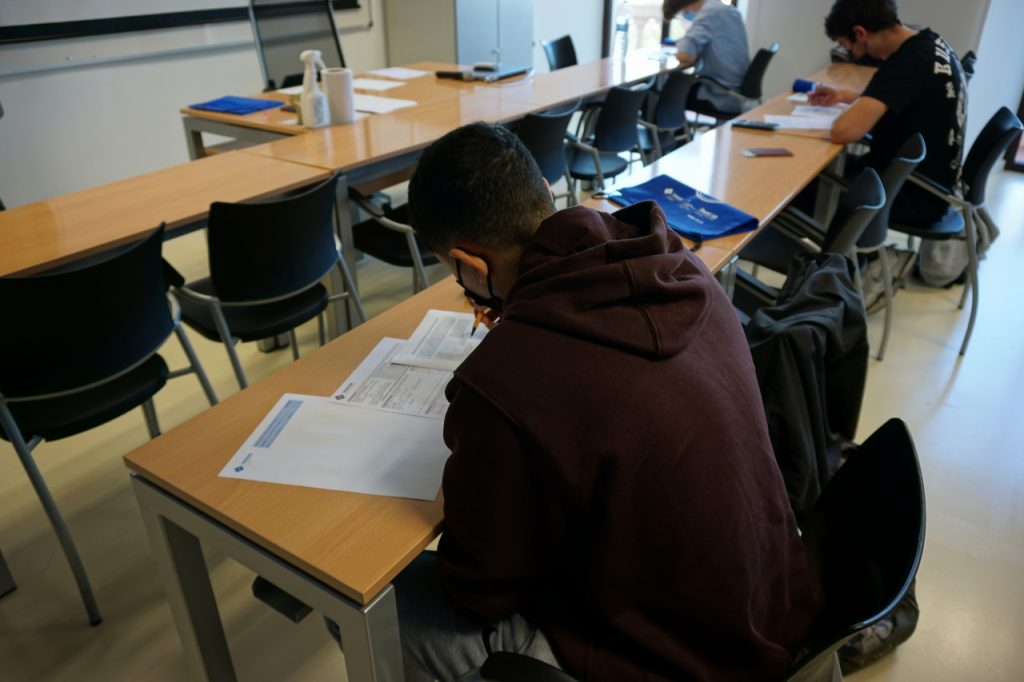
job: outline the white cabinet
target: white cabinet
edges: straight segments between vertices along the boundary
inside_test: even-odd
[[[499,61],[504,67],[533,66],[533,0],[385,0],[385,30],[387,41],[388,63],[395,66],[420,61],[436,61],[466,64]]]

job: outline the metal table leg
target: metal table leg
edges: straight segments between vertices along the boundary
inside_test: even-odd
[[[174,617],[190,666],[197,679],[213,681],[236,679],[199,544],[200,540],[219,549],[280,588],[338,623],[343,644],[348,676],[352,682],[393,680],[399,682],[404,679],[396,602],[393,588],[389,585],[367,605],[358,604],[280,559],[230,529],[138,476],[132,475],[132,482],[160,568]]]
[[[348,200],[348,183],[345,174],[340,174],[337,183],[335,205],[335,225],[336,233],[342,245],[342,254],[354,281],[358,287],[358,279],[356,263],[357,253],[354,244],[352,211],[354,207]],[[328,307],[328,321],[327,330],[329,339],[339,336],[352,327],[352,322],[356,317],[355,309],[350,299],[339,299]],[[345,284],[341,275],[337,268],[331,268],[327,284],[329,293],[333,294],[345,291]]]

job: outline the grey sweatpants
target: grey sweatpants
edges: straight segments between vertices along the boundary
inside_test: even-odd
[[[488,629],[491,650],[521,653],[558,667],[558,663],[545,634],[517,613],[486,625],[466,620],[456,613],[444,594],[437,576],[435,552],[425,551],[394,580],[406,679],[410,682],[433,680],[459,680],[481,666],[488,655],[484,645],[484,630]]]

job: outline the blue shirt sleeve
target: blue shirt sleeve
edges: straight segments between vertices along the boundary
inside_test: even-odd
[[[679,42],[678,49],[691,56],[699,57],[703,56],[705,48],[711,40],[713,31],[711,24],[710,15],[702,12],[694,21]]]

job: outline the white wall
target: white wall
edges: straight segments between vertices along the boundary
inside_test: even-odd
[[[827,66],[830,60],[829,53],[832,44],[824,34],[824,20],[833,0],[745,0],[748,36],[752,57],[758,49],[769,46],[776,41],[780,43],[780,50],[773,59],[765,76],[763,91],[767,97],[790,88],[795,78],[809,75]]]
[[[602,32],[603,12],[604,0],[535,0],[534,15],[534,67],[539,72],[548,71],[547,61],[540,42],[550,40],[566,34],[571,34],[579,63],[600,59]]]
[[[262,89],[261,76],[249,24],[245,21],[199,27],[83,39],[0,46],[0,97],[5,113],[0,123],[0,197],[10,207],[143,173],[189,160],[178,111],[182,106],[228,94],[245,95]],[[352,68],[367,69],[385,66],[381,0],[373,0],[374,26],[368,30],[347,30],[368,24],[368,8],[336,12],[345,59]],[[136,58],[111,64],[98,64],[17,75],[20,70],[72,61],[87,64],[94,58],[135,55],[199,46],[202,50],[182,55]],[[1,20],[18,23],[17,18],[6,12]]]
[[[942,36],[959,56],[970,50],[977,50],[981,30],[990,0],[897,0],[901,19],[904,23],[929,27]]]
[[[1024,3],[1020,0],[990,0],[989,11],[982,30],[977,52],[978,58],[975,77],[971,81],[968,92],[968,120],[966,140],[968,145],[974,140],[979,131],[1000,106],[1007,106],[1016,114],[1024,91],[1024,42],[1020,33],[1024,26]]]

